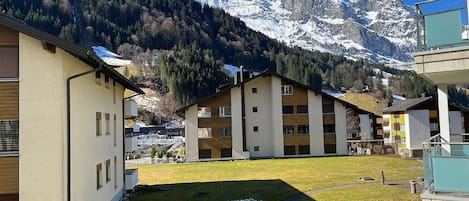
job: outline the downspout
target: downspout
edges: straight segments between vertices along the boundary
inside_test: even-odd
[[[103,68],[100,64],[99,68],[94,69],[77,74],[67,78],[67,130],[67,201],[71,201],[71,102],[70,98],[71,92],[70,93],[71,80],[88,74],[91,73],[99,71],[103,69]]]
[[[243,151],[249,151],[247,150],[246,135],[246,118],[245,99],[245,88],[244,77],[244,73],[243,66],[240,66],[240,75],[241,93],[241,98],[242,116],[242,135]]]

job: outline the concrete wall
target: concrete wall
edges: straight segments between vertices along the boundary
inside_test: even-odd
[[[271,108],[271,115],[272,137],[274,156],[279,157],[284,156],[284,148],[283,127],[283,123],[282,104],[281,83],[281,79],[272,75],[270,84],[271,90],[271,101],[272,99]]]
[[[372,120],[371,122],[370,115],[368,114],[359,114],[360,124],[359,122],[360,132],[361,139],[373,139],[373,131],[371,126]]]
[[[464,126],[463,128],[464,123],[461,112],[459,111],[450,111],[449,113],[451,140],[453,142],[462,142],[462,138],[461,134],[464,133]]]
[[[66,94],[66,80],[69,76],[86,71],[92,68],[58,47],[55,54],[43,49],[41,42],[26,35],[20,34],[20,122],[20,157],[19,161],[20,189],[20,201],[39,200],[65,200],[67,196],[67,125]],[[113,104],[112,81],[110,90],[104,87],[104,75],[102,79],[103,85],[96,85],[94,74],[90,74],[72,81],[71,93],[72,167],[71,184],[73,201],[111,200],[122,195],[123,182],[122,123],[122,108],[123,88],[120,84],[116,83],[116,104]],[[110,135],[96,136],[96,112],[102,112],[103,116],[102,120],[103,132],[105,129],[104,113],[110,113]],[[98,190],[96,183],[96,167],[97,163],[102,163],[103,186]],[[105,160],[111,159],[111,180],[107,183],[105,176],[106,167]],[[114,145],[113,117],[115,113],[117,118],[116,125],[117,144]],[[113,166],[116,155],[117,168]],[[117,179],[113,171],[117,170]],[[118,185],[115,189],[114,185],[115,180]]]
[[[308,107],[309,123],[310,145],[310,151],[311,155],[315,156],[324,155],[324,136],[323,127],[322,100],[322,96],[311,91],[308,91]]]
[[[197,135],[198,129],[198,119],[197,115],[198,109],[198,105],[196,104],[186,109],[185,114],[185,125],[186,147],[186,160],[190,162],[193,161],[197,161],[198,159],[198,133]]]
[[[423,147],[422,142],[430,138],[429,115],[429,110],[411,110],[406,113],[405,117],[406,147],[408,149],[422,149]]]
[[[346,107],[341,103],[337,101],[333,101],[335,102],[334,106],[335,114],[336,137],[337,149],[337,154],[340,155],[346,155],[348,152],[346,140],[347,140],[346,121]]]
[[[243,152],[242,125],[241,93],[241,89],[240,87],[236,87],[231,89],[231,111],[232,133],[232,157],[236,159],[245,159],[249,158],[249,152]]]

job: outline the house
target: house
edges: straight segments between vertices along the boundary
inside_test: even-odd
[[[404,145],[406,146],[401,148],[408,151],[409,157],[422,156],[423,142],[428,139],[440,133],[438,118],[438,112],[437,99],[430,97],[420,97],[422,98],[407,99],[394,102],[392,106],[383,109],[383,115],[384,123],[383,127],[384,131],[384,142],[387,144],[395,144],[395,143]],[[449,109],[450,127],[451,137],[455,140],[462,141],[461,133],[465,133],[464,122],[469,121],[464,118],[467,114],[464,108],[451,104],[450,104]]]
[[[349,148],[349,155],[361,155],[382,154],[384,153],[382,123],[381,116],[360,108],[356,108],[352,110],[349,109],[347,119],[347,123],[351,125],[351,122],[358,121],[358,130],[354,131],[348,131],[347,143]],[[356,126],[348,126],[346,127],[352,128]]]
[[[255,76],[251,74],[246,76],[247,72],[242,71],[244,76],[237,75],[234,84],[219,90],[210,96],[201,99],[178,110],[178,114],[185,119],[186,153],[186,161],[228,160],[235,159],[314,156],[344,155],[348,154],[347,142],[346,115],[347,107],[356,108],[355,106],[324,93],[312,89],[302,84],[272,72],[265,71]]]
[[[12,200],[29,201],[33,200],[72,201],[120,200],[124,191],[123,134],[124,98],[124,88],[139,93],[144,92],[134,85],[97,57],[95,53],[28,26],[23,22],[0,14],[0,200]]]
[[[438,100],[438,118],[440,134],[424,141],[424,165],[425,170],[424,183],[424,189],[421,195],[421,200],[468,200],[469,196],[469,143],[465,142],[461,142],[466,133],[452,133],[451,128],[452,123],[448,95],[448,85],[465,83],[469,83],[469,43],[467,35],[467,27],[463,26],[462,22],[467,21],[468,1],[454,1],[454,4],[448,4],[441,7],[442,1],[425,1],[416,5],[419,16],[418,31],[418,52],[413,54],[417,68],[417,73],[437,86]],[[458,134],[460,137],[455,138]]]

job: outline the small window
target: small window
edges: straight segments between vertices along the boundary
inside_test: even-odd
[[[209,107],[199,107],[198,110],[198,118],[211,118],[211,108]]]
[[[96,177],[97,175],[96,179],[97,189],[100,189],[102,186],[103,185],[102,180],[102,165],[100,162],[98,165],[97,163],[96,170]]]
[[[302,155],[306,154],[310,154],[310,146],[308,145],[300,145],[298,146],[299,150],[299,154]]]
[[[252,112],[256,113],[257,111],[258,113],[258,107],[253,107],[252,110]]]
[[[295,146],[287,145],[289,146],[284,146],[284,155],[295,155],[296,153]]]
[[[117,144],[117,117],[115,113],[113,116],[114,121],[113,122],[113,132],[114,146],[118,145]]]
[[[220,135],[222,137],[230,137],[232,136],[231,129],[232,128],[229,127],[225,128],[221,128]]]
[[[102,134],[101,123],[101,119],[102,117],[101,112],[96,112],[96,136],[101,136]]]
[[[253,128],[253,132],[256,133],[257,133],[259,129],[258,126],[254,126]]]
[[[231,107],[227,106],[222,106],[224,107],[219,107],[219,117],[231,117]]]
[[[323,125],[323,130],[325,134],[331,133],[335,133],[335,125]]]
[[[297,105],[297,114],[308,114],[308,105]]]
[[[257,151],[255,152],[260,151],[260,146],[258,145],[256,146],[254,146],[254,151]]]
[[[293,95],[293,86],[291,85],[282,85],[282,95]]]
[[[286,115],[290,114],[294,114],[294,107],[291,105],[283,105],[282,108],[282,112],[284,115],[288,114]]]
[[[287,125],[283,126],[283,134],[286,135],[293,135],[294,133],[294,126],[290,125]]]
[[[210,149],[199,149],[199,159],[213,158],[212,157],[212,150]]]
[[[106,183],[110,181],[111,179],[111,160],[109,159],[107,160],[106,161]]]
[[[96,72],[95,75],[95,80],[96,84],[101,85],[101,72]]]
[[[257,88],[252,88],[252,93],[255,94],[257,93]]]
[[[210,128],[198,128],[198,138],[212,138],[212,129]]]
[[[469,142],[469,134],[462,134],[463,140],[462,138],[462,142]]]
[[[116,104],[116,82],[114,79],[113,84],[113,104]]]
[[[309,125],[298,125],[298,134],[301,135],[309,135]]]
[[[220,149],[221,157],[223,158],[228,157],[232,157],[232,148],[222,148]]]
[[[117,186],[117,156],[114,156],[114,179],[115,177],[114,182],[114,187],[116,190]]]
[[[109,113],[105,113],[106,130],[105,134],[108,135],[110,135],[110,115]]]
[[[405,125],[400,125],[400,131],[406,132],[405,131]]]
[[[326,154],[331,153],[336,153],[336,144],[324,144],[324,149]]]
[[[19,120],[0,120],[0,153],[3,152],[7,152],[12,151],[17,152],[19,149]]]
[[[324,104],[322,105],[323,113],[327,114],[331,114],[334,113],[334,104],[326,103],[328,104]]]
[[[400,124],[396,122],[396,123],[393,124],[393,130],[396,131],[400,131],[401,129],[400,130],[401,125]]]
[[[110,87],[110,79],[108,75],[105,75],[105,88],[109,89]]]

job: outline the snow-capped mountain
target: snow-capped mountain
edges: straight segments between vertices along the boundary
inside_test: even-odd
[[[411,61],[413,57],[409,54],[416,48],[416,15],[413,9],[405,4],[400,0],[351,0],[347,2],[342,0],[197,0],[203,4],[223,9],[232,15],[238,17],[245,22],[247,26],[253,29],[292,46],[299,46],[306,49],[340,54],[352,58],[363,58],[381,62],[397,64]]]

